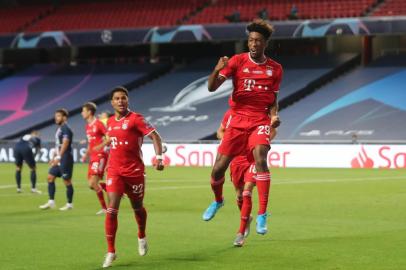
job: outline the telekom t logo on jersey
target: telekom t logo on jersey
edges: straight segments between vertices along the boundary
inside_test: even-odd
[[[255,85],[255,80],[249,79],[245,79],[244,82],[244,90],[247,91],[252,91],[252,89]]]
[[[266,90],[271,89],[267,86],[259,85],[256,84],[256,80],[250,79],[244,79],[244,90],[247,91],[252,91],[255,87],[260,90]]]
[[[112,149],[116,149],[116,147],[118,143],[117,137],[110,137],[111,141],[110,143],[112,147]]]

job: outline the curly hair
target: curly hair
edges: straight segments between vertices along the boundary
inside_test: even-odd
[[[247,29],[248,33],[255,32],[257,32],[263,35],[266,40],[269,40],[274,31],[274,27],[270,24],[264,20],[260,19],[255,19],[254,21],[249,24],[248,25],[246,29]]]

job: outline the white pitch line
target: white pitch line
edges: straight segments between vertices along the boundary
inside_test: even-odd
[[[391,176],[385,177],[373,177],[351,178],[339,178],[331,179],[315,180],[311,180],[303,179],[305,180],[283,179],[278,179],[278,182],[273,182],[272,185],[284,185],[307,184],[329,183],[350,182],[367,181],[388,180],[405,179],[406,181],[406,176]],[[190,183],[192,180],[146,180],[146,183]],[[172,189],[181,189],[186,186],[176,186],[172,187],[159,187],[155,189],[159,190],[165,190],[165,188]],[[0,185],[0,189],[16,188],[16,185]],[[74,186],[87,186],[86,182],[73,182]],[[48,183],[38,183],[37,186],[46,186]],[[22,184],[23,187],[30,187],[30,184]],[[149,189],[153,189],[155,188],[147,188]],[[197,187],[195,186],[189,186],[192,187]]]
[[[395,176],[391,177],[372,177],[368,178],[342,179],[344,178],[338,179],[310,180],[304,181],[298,181],[280,182],[272,183],[272,185],[289,185],[304,184],[327,183],[340,183],[358,181],[356,182],[363,181],[368,181],[391,180],[401,180],[406,178],[402,176]],[[150,187],[145,188],[148,191],[159,191],[172,190],[195,189],[210,189],[209,183],[204,185],[182,186],[172,186]],[[18,194],[16,193],[0,194],[0,197],[4,197],[23,196],[29,195],[34,196],[28,191]],[[15,188],[15,185],[4,185],[0,187],[0,189]],[[86,190],[79,190],[74,193],[89,193],[92,191]],[[45,186],[47,183],[41,183],[37,186]],[[43,191],[42,195],[46,195],[46,191]],[[24,185],[29,187],[29,184]],[[82,184],[78,186],[83,186]],[[159,182],[159,180],[156,181]]]

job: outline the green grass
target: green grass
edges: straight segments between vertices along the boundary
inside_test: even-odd
[[[210,168],[167,168],[162,174],[149,168],[145,201],[148,212],[148,224],[147,229],[150,251],[146,257],[139,257],[137,251],[136,225],[128,201],[123,202],[120,210],[117,243],[118,260],[113,264],[116,269],[286,269],[406,269],[406,183],[405,170],[292,169],[274,169],[270,203],[273,215],[269,223],[269,233],[264,236],[258,235],[253,231],[243,248],[233,248],[232,243],[239,224],[239,217],[231,184],[227,181],[224,187],[226,204],[211,222],[201,221],[201,214],[212,198],[209,182]],[[29,191],[28,169],[23,172],[24,193],[16,194],[14,184],[14,166],[10,164],[0,164],[0,269],[99,269],[106,251],[104,235],[104,218],[94,214],[99,208],[95,194],[86,187],[86,166],[76,164],[74,177],[75,193],[75,209],[67,213],[56,210],[42,211],[37,207],[47,200],[45,180],[47,168],[43,163],[39,167],[39,187],[45,194],[33,196]],[[57,206],[65,204],[65,189],[60,179],[57,183]],[[258,199],[254,197],[254,212]]]

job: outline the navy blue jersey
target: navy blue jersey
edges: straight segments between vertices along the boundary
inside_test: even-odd
[[[33,136],[29,134],[25,134],[18,142],[18,144],[22,145],[26,145],[31,148],[35,150],[36,152],[36,150],[41,148],[41,140],[39,137]]]
[[[69,143],[66,153],[72,153],[72,149],[73,133],[69,126],[66,123],[62,125],[58,127],[58,128],[55,135],[56,143],[56,148],[58,152],[59,155],[61,148],[64,139],[68,139],[69,141]]]
[[[41,146],[41,139],[37,137],[33,136],[29,141],[31,145],[32,148],[40,148]]]

